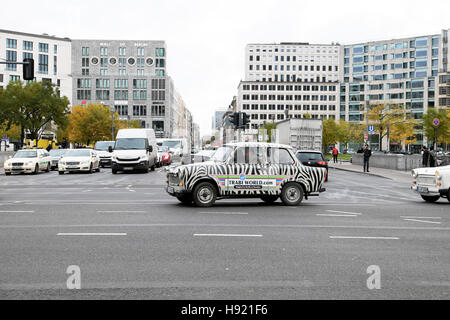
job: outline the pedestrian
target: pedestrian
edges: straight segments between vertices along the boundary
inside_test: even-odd
[[[367,144],[364,145],[363,154],[363,166],[364,172],[369,172],[369,158],[370,158],[372,154],[370,149],[369,148]]]
[[[435,167],[436,165],[436,152],[434,150],[434,146],[432,146],[430,147],[429,158],[429,166],[431,167]]]
[[[422,149],[422,166],[424,167],[428,167],[429,163],[430,152],[426,146],[423,146]]]
[[[339,151],[338,150],[335,146],[332,150],[333,159],[333,163],[337,163]]]

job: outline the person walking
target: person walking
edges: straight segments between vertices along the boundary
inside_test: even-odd
[[[422,149],[422,166],[424,167],[428,167],[429,163],[430,152],[426,146],[423,146]]]
[[[337,148],[335,146],[332,150],[333,159],[333,163],[337,163],[338,161],[338,156],[339,152]]]
[[[364,172],[369,172],[369,158],[370,158],[372,154],[370,149],[369,148],[367,144],[364,145],[363,154],[363,166]]]
[[[429,166],[431,167],[435,167],[436,165],[436,152],[434,150],[434,146],[432,146],[430,147],[429,158]]]

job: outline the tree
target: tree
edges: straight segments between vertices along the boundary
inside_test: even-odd
[[[69,112],[69,101],[67,97],[60,97],[59,91],[52,83],[47,81],[39,82],[29,82],[24,86],[20,80],[16,82],[10,82],[7,87],[0,96],[2,108],[0,115],[0,123],[5,124],[8,130],[12,125],[21,126],[22,136],[25,130],[29,131],[30,139],[38,139],[40,134],[45,127],[52,124],[57,125],[65,125],[68,119],[67,116]]]
[[[413,136],[414,134],[414,126],[418,123],[413,119],[408,119],[405,110],[401,104],[380,104],[378,105],[369,106],[368,115],[369,123],[375,127],[375,131],[379,132],[379,143],[380,147],[379,150],[382,150],[382,142],[388,133],[392,136],[396,137]]]
[[[364,141],[364,133],[365,127],[363,124],[357,123],[348,122],[344,121],[340,121],[339,123],[338,130],[338,141],[342,143],[347,146],[349,142],[359,143],[363,143]]]
[[[272,142],[272,130],[276,129],[276,123],[274,122],[266,122],[263,127],[267,132],[268,137],[268,141],[269,143]]]
[[[323,120],[322,144],[322,148],[325,154],[327,152],[329,145],[337,143],[339,138],[339,127],[335,120],[331,118]]]
[[[3,137],[3,135],[7,135],[10,140],[19,140],[21,136],[21,129],[19,126],[12,124],[9,129],[7,129],[7,125],[5,123],[1,125],[0,126],[0,137]]]
[[[106,140],[111,140],[111,124],[112,126],[111,112],[108,108],[100,104],[89,104],[87,105],[80,105],[72,107],[72,112],[69,116],[69,121],[70,123],[68,129],[70,141],[76,141],[88,145],[97,141]],[[113,117],[115,132],[116,135],[121,126],[127,126],[126,121],[121,123],[118,117],[118,113],[116,112]]]
[[[430,141],[435,141],[435,127],[432,121],[436,118],[439,119],[438,134],[438,143],[442,143],[446,144],[450,143],[450,110],[440,109],[442,110],[437,110],[434,108],[428,108],[428,112],[424,114],[422,118],[423,122],[424,133]]]

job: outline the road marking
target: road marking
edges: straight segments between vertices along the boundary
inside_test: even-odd
[[[373,239],[390,240],[398,240],[401,238],[395,237],[375,237],[357,236],[330,236],[331,239]]]
[[[217,211],[219,212],[200,212],[198,213],[205,214],[231,214],[242,215],[246,215],[249,213],[245,212],[221,212]]]
[[[5,211],[0,211],[0,213],[33,213],[36,211],[17,211],[7,210],[3,210]]]
[[[316,214],[316,216],[320,216],[335,217],[357,217],[357,215],[343,214]]]
[[[262,235],[258,234],[195,234],[192,236],[205,237],[262,237]]]
[[[146,213],[146,211],[97,211],[97,213]]]
[[[347,214],[356,215],[360,215],[363,213],[349,212],[341,211],[329,210],[325,210],[328,212],[338,213]]]
[[[59,233],[56,235],[61,236],[125,236],[128,234],[126,233]]]
[[[402,218],[410,218],[415,219],[413,218],[420,219],[441,219],[441,217],[426,217],[410,216],[399,216]]]
[[[421,222],[426,223],[437,224],[441,224],[441,222],[431,221],[424,220],[410,219],[403,219],[406,221]]]

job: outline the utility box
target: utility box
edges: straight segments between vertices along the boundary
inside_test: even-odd
[[[297,150],[309,150],[322,151],[322,144],[323,122],[321,119],[302,119],[292,118],[283,121],[277,122],[276,125],[277,132],[273,141],[291,146]]]

